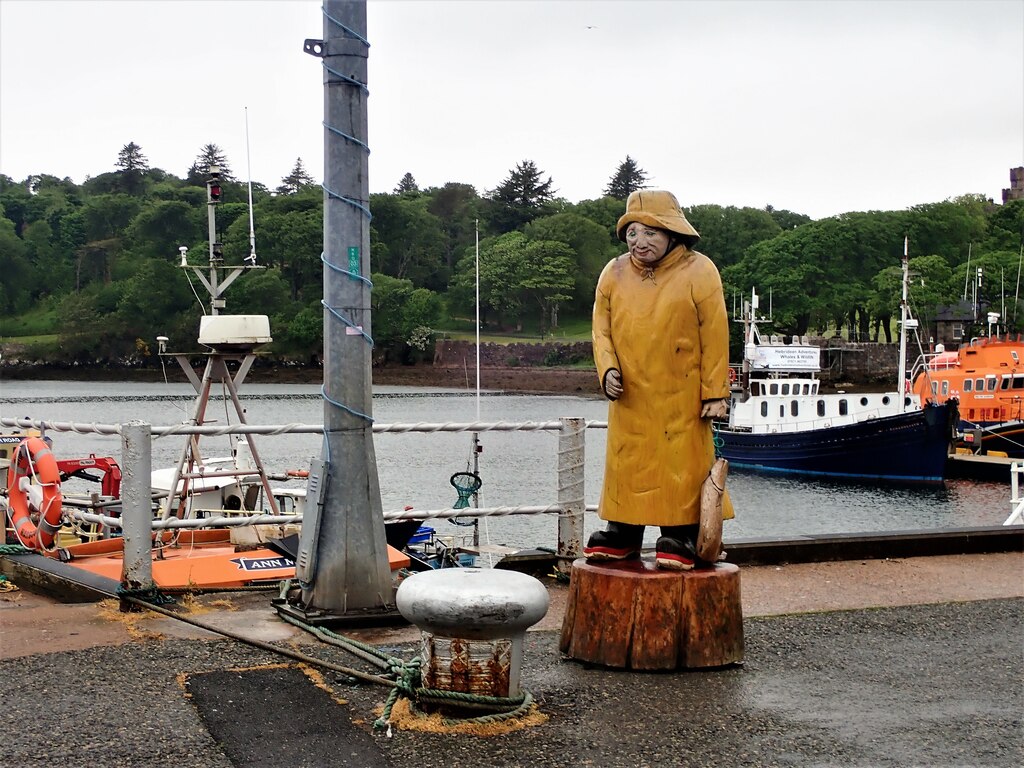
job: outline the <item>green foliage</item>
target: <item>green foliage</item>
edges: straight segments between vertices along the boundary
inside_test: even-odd
[[[9,315],[27,311],[31,306],[32,285],[31,264],[27,256],[27,248],[24,242],[17,236],[13,222],[6,218],[0,218],[0,272],[3,276],[0,286],[0,314]]]
[[[278,268],[270,268],[251,272],[239,279],[237,287],[233,287],[228,302],[229,312],[241,314],[264,314],[270,316],[278,314],[285,314],[292,305],[289,286]]]
[[[372,271],[398,278],[411,280],[415,284],[439,291],[446,287],[450,273],[444,258],[446,239],[439,218],[428,210],[429,200],[422,196],[400,195],[372,195],[370,208],[373,215],[371,249]]]
[[[532,314],[541,329],[558,327],[558,307],[571,298],[574,285],[575,253],[570,245],[554,240],[531,240],[525,233],[513,232],[481,242],[479,270],[480,278],[481,313],[483,317],[493,313],[500,325],[513,325],[519,330]],[[454,297],[468,297],[475,280],[475,258],[468,256],[460,262],[451,293]],[[469,299],[465,304],[473,306]],[[531,308],[538,312],[534,316]]]
[[[32,306],[29,311],[14,316],[0,317],[0,337],[18,337],[22,343],[26,337],[36,337],[54,335],[59,327],[58,302],[53,299],[43,299]]]
[[[300,156],[296,161],[295,165],[290,173],[282,179],[282,184],[275,190],[280,194],[289,195],[298,193],[316,185],[315,179],[307,172],[303,164]]]
[[[398,195],[415,196],[419,194],[420,190],[412,174],[407,172],[403,176],[394,190],[394,193]]]
[[[696,205],[686,212],[687,218],[700,233],[701,239],[696,247],[711,258],[720,269],[738,263],[750,246],[781,234],[782,230],[768,211],[751,208],[724,207],[716,205]]]
[[[554,212],[554,192],[552,179],[542,180],[543,174],[533,161],[525,160],[516,166],[504,180],[487,196],[488,202],[487,208],[492,230],[497,233],[509,232],[520,228],[537,217]]]
[[[40,173],[19,181],[0,174],[0,311],[5,335],[32,337],[57,331],[59,344],[44,349],[69,360],[143,360],[155,334],[169,335],[187,344],[196,338],[197,301],[178,263],[178,245],[189,246],[191,264],[205,264],[208,252],[206,165],[221,164],[223,201],[215,210],[226,264],[241,264],[249,254],[248,184],[233,180],[217,144],[206,144],[184,179],[149,166],[140,146],[125,144],[112,168],[77,185],[69,179]],[[491,338],[528,331],[563,338],[590,338],[589,318],[597,276],[608,260],[624,250],[613,229],[623,210],[623,199],[608,195],[572,205],[555,197],[552,181],[530,161],[522,161],[485,198],[464,182],[423,189],[406,173],[392,194],[372,195],[370,233],[372,270],[376,275],[373,325],[380,356],[408,360],[429,354],[430,342],[443,325],[475,336],[476,255],[479,232],[481,316]],[[925,326],[939,307],[961,303],[966,281],[979,313],[999,311],[1015,330],[1024,323],[1024,307],[1016,304],[1024,234],[1024,200],[996,205],[975,194],[897,211],[853,212],[818,221],[792,211],[699,204],[686,213],[703,238],[697,247],[719,264],[730,305],[756,287],[766,308],[770,300],[778,333],[832,333],[873,339],[890,330],[898,310],[900,262],[904,237],[909,237],[912,273],[911,309]],[[323,193],[299,162],[275,195],[259,182],[252,182],[258,263],[266,270],[248,271],[233,283],[226,296],[229,310],[270,315],[277,354],[316,357],[323,345]],[[646,182],[646,175],[628,155],[604,190],[623,197]],[[973,288],[978,267],[984,275],[980,288]]]
[[[180,201],[157,201],[146,204],[127,227],[126,240],[135,253],[144,257],[173,259],[177,254],[178,245],[192,243],[201,236],[200,224],[194,208],[187,203]]]
[[[572,294],[569,298],[572,302],[572,308],[580,312],[588,312],[593,303],[595,286],[601,271],[607,262],[618,254],[619,248],[610,243],[603,226],[575,212],[568,212],[537,219],[524,227],[524,233],[530,241],[546,240],[560,242],[569,247],[574,279]]]
[[[374,358],[379,362],[393,361],[407,363],[423,359],[424,354],[432,355],[433,330],[441,320],[443,304],[439,296],[424,288],[416,288],[411,281],[377,273],[372,275],[371,309],[373,320]]]
[[[188,184],[204,187],[207,180],[210,176],[210,169],[213,165],[218,168],[221,180],[225,182],[232,182],[237,181],[231,170],[225,154],[217,144],[209,143],[202,147],[199,154],[188,172],[186,179]]]
[[[284,313],[271,316],[274,331],[275,347],[284,349],[291,355],[311,359],[318,358],[323,349],[324,339],[323,331],[324,311],[322,304],[318,301],[303,307],[293,315]]]
[[[605,196],[624,202],[632,192],[647,187],[648,176],[628,154],[625,159],[618,167],[603,192]]]

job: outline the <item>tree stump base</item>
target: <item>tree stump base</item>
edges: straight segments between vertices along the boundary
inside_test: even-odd
[[[645,559],[601,564],[577,558],[572,567],[569,592],[560,641],[560,651],[573,659],[611,667],[641,670],[667,670],[723,666],[741,661],[744,650],[739,568],[735,564],[719,563],[710,568],[687,571],[658,570],[653,562]]]

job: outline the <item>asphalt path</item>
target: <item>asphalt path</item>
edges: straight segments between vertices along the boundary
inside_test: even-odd
[[[745,662],[725,669],[668,673],[639,673],[591,667],[560,656],[556,630],[528,632],[522,685],[534,695],[548,722],[500,736],[454,736],[394,730],[390,737],[371,728],[388,689],[326,670],[312,671],[276,654],[234,641],[139,636],[131,642],[0,660],[0,766],[133,766],[292,768],[310,766],[477,768],[522,766],[636,768],[659,766],[1018,766],[1024,764],[1024,663],[1022,659],[1024,599],[1012,598],[747,618]],[[355,667],[354,658],[333,647],[316,645],[301,650]],[[406,659],[418,652],[416,643],[402,643],[387,650]]]

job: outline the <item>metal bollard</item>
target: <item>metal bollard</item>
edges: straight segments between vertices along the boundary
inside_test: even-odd
[[[498,697],[519,697],[525,631],[546,615],[550,599],[543,584],[532,576],[512,571],[472,568],[447,568],[417,573],[401,582],[396,595],[397,607],[402,616],[421,629],[422,653],[421,678],[425,688]]]

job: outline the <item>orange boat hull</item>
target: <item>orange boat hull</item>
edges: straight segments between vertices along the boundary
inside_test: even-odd
[[[294,560],[267,548],[239,551],[229,543],[227,531],[183,532],[175,546],[154,551],[152,566],[153,582],[160,589],[226,589],[279,581],[292,578],[295,574]],[[70,546],[65,549],[72,557],[68,565],[117,581],[121,580],[123,556],[123,539],[116,538]],[[388,545],[389,564],[392,571],[407,567],[411,561],[406,555]]]

